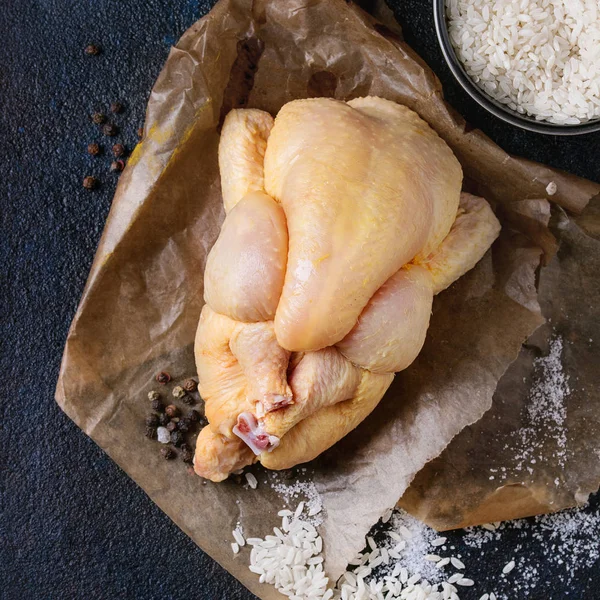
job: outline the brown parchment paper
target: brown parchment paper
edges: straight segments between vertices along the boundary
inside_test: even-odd
[[[420,113],[451,145],[463,165],[467,183],[498,206],[500,214],[535,219],[522,205],[526,199],[544,198],[547,183],[557,182],[556,203],[571,211],[580,211],[600,186],[506,154],[480,132],[467,128],[462,118],[443,102],[439,82],[425,64],[402,42],[397,29],[383,26],[344,0],[278,1],[221,0],[209,14],[191,27],[173,49],[148,101],[144,140],[137,146],[120,180],[99,248],[67,341],[55,398],[68,415],[93,438],[194,541],[261,598],[278,598],[278,592],[261,585],[247,567],[247,555],[231,556],[230,533],[239,519],[247,535],[264,535],[275,523],[283,502],[270,485],[276,476],[256,468],[260,486],[253,492],[230,482],[210,484],[160,457],[156,443],[143,437],[143,419],[148,409],[146,393],[156,387],[152,379],[158,370],[168,369],[175,381],[194,373],[192,342],[202,303],[202,280],[206,255],[217,236],[223,217],[217,165],[218,130],[223,117],[233,106],[257,107],[276,113],[286,101],[306,96],[333,96],[344,99],[373,94],[403,103]],[[336,578],[364,543],[364,535],[386,508],[394,505],[423,466],[436,457],[465,426],[476,423],[490,407],[497,382],[518,354],[523,341],[543,322],[536,299],[534,276],[544,247],[517,217],[508,223],[499,241],[475,269],[435,300],[431,325],[423,352],[411,368],[399,375],[377,410],[354,432],[312,464],[306,474],[317,485],[326,511],[322,529],[329,576]]]
[[[462,431],[438,458],[428,464],[417,476],[398,504],[433,527],[440,530],[549,512],[585,503],[590,493],[598,489],[600,482],[600,377],[598,373],[600,349],[600,243],[586,228],[600,201],[597,197],[581,217],[581,224],[559,212],[553,226],[561,245],[557,254],[540,274],[539,300],[547,322],[531,336],[498,384],[492,408],[480,421]],[[557,377],[535,365],[535,360],[560,351],[560,372],[566,379],[564,387]],[[534,407],[536,383],[543,386],[545,412]],[[565,416],[560,411],[560,405],[566,408]]]

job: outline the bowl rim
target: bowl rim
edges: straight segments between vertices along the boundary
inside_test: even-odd
[[[440,46],[445,59],[451,71],[461,86],[478,104],[497,117],[504,121],[521,128],[534,132],[548,135],[571,136],[586,134],[600,131],[600,119],[576,125],[565,125],[555,124],[545,121],[536,121],[532,118],[519,115],[487,95],[473,82],[464,69],[457,57],[451,43],[448,32],[445,11],[445,0],[433,0],[435,29]]]

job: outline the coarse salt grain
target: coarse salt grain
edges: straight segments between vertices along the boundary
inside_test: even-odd
[[[160,443],[165,444],[166,444],[170,443],[170,433],[167,429],[166,427],[158,427],[156,431],[157,431],[157,439]]]
[[[552,196],[556,194],[558,187],[557,189],[557,184],[553,181],[546,186],[546,193],[550,196]]]

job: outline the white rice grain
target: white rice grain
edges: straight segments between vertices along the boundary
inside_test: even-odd
[[[491,3],[486,0],[446,0],[446,7],[449,36],[458,58],[475,84],[496,101],[506,105],[514,111],[534,118],[564,125],[572,125],[600,118],[600,15],[597,0],[516,0],[501,0]]]
[[[237,528],[232,531],[232,534],[239,547],[241,547],[245,546],[246,541],[243,536],[241,532],[238,528]]]
[[[506,564],[502,570],[503,575],[504,574],[507,574],[511,572],[515,567],[516,565],[514,560],[511,560],[510,562]]]

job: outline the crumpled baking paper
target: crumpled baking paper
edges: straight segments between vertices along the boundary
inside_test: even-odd
[[[482,194],[495,205],[506,226],[500,239],[475,269],[436,299],[426,345],[414,365],[398,376],[379,407],[359,428],[309,466],[305,474],[318,488],[326,511],[320,531],[324,537],[327,573],[335,580],[364,543],[364,536],[386,508],[395,505],[419,470],[439,455],[460,431],[478,421],[491,406],[498,381],[518,355],[522,344],[543,322],[536,297],[535,277],[541,257],[550,260],[555,244],[525,200],[546,198],[545,186],[553,180],[559,188],[552,201],[570,212],[580,212],[600,185],[506,154],[444,103],[438,79],[401,39],[397,27],[381,25],[353,4],[338,0],[254,0],[221,0],[208,15],[192,26],[173,49],[149,99],[144,138],[135,150],[121,178],[89,278],[67,339],[56,397],[64,411],[115,460],[196,543],[261,598],[276,598],[280,595],[247,570],[247,555],[231,555],[230,532],[240,520],[247,535],[263,536],[278,520],[276,513],[284,502],[272,486],[277,476],[254,467],[260,486],[254,491],[228,482],[212,485],[189,473],[182,463],[162,460],[156,442],[144,438],[144,417],[148,412],[147,392],[157,387],[153,375],[167,369],[176,381],[194,374],[192,343],[203,300],[203,272],[207,253],[216,239],[223,216],[217,162],[220,123],[231,107],[250,106],[276,113],[283,104],[298,97],[325,96],[347,99],[372,94],[406,104],[425,118],[452,147],[464,168],[466,189]]]

